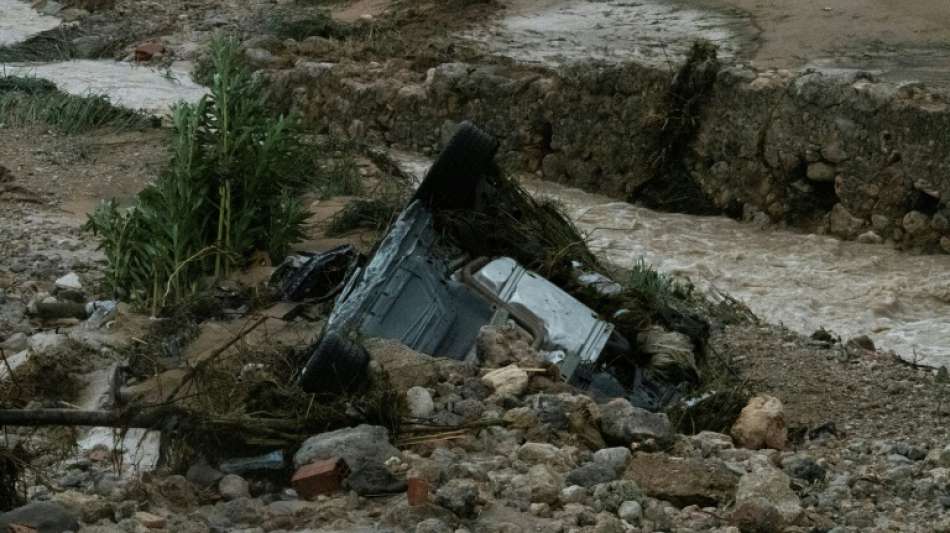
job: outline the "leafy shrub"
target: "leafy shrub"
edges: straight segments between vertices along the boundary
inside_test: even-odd
[[[102,206],[91,216],[86,226],[99,236],[109,264],[109,281],[114,291],[131,299],[151,305],[153,314],[192,295],[199,289],[201,280],[209,275],[216,278],[243,264],[254,251],[265,250],[275,261],[285,255],[292,243],[302,239],[302,226],[308,215],[296,194],[304,186],[304,176],[312,161],[300,142],[297,120],[293,117],[273,116],[268,108],[263,83],[252,75],[242,59],[236,39],[218,36],[212,44],[213,77],[210,94],[194,105],[180,104],[174,109],[170,164],[158,179],[139,194],[133,207],[121,210],[113,201]]]

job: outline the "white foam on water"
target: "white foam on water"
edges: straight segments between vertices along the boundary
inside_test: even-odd
[[[30,3],[19,0],[0,0],[0,46],[13,44],[23,41],[36,34],[55,28],[60,25],[61,21],[55,17],[43,15],[32,8]]]
[[[55,83],[60,90],[69,94],[80,95],[96,94],[108,96],[113,104],[158,115],[167,114],[173,105],[181,101],[195,103],[209,90],[194,82],[186,64],[173,65],[165,71],[144,66],[107,60],[75,60],[62,62],[41,64],[13,65],[5,67],[6,75],[29,76],[46,79]]]

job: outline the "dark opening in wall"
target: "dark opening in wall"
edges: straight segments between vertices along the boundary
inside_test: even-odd
[[[937,213],[940,208],[940,200],[922,191],[916,191],[916,196],[911,207],[911,209],[925,214],[931,216]]]
[[[787,220],[789,224],[806,228],[815,224],[839,202],[833,181],[825,181],[819,182],[808,180],[806,176],[807,170],[807,163],[803,160],[792,172],[788,179],[786,187]]]
[[[541,152],[542,150],[542,156],[549,154],[553,152],[552,146],[553,132],[553,125],[549,122],[544,122],[541,129],[542,139]]]

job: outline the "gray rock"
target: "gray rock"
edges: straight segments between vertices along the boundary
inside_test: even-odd
[[[765,532],[782,531],[783,527],[783,519],[777,508],[765,498],[751,498],[737,504],[730,517],[730,522],[744,532]]]
[[[616,469],[606,465],[598,463],[587,463],[569,472],[565,478],[565,482],[569,484],[587,488],[600,484],[615,480],[619,477]]]
[[[513,477],[509,484],[512,497],[531,503],[546,503],[553,504],[558,500],[562,484],[561,478],[547,465],[539,464],[531,467],[526,474],[520,474]]]
[[[224,499],[229,501],[241,498],[245,498],[250,496],[249,485],[247,481],[243,478],[232,473],[221,478],[218,484],[218,488],[219,492]]]
[[[561,490],[560,498],[561,504],[579,503],[583,503],[589,496],[587,489],[582,486],[576,485],[571,485]]]
[[[555,446],[549,443],[531,442],[527,442],[520,447],[516,454],[518,459],[527,463],[532,464],[542,463],[552,465],[564,462],[559,449]]]
[[[196,463],[189,467],[185,477],[189,481],[195,485],[201,487],[209,487],[214,486],[224,477],[223,473],[205,463]]]
[[[594,453],[593,458],[594,462],[614,469],[619,473],[625,469],[632,456],[630,449],[625,447],[612,447],[599,450]]]
[[[791,488],[789,477],[780,470],[770,467],[763,467],[746,474],[740,478],[736,492],[736,505],[740,506],[745,503],[762,498],[774,506],[787,524],[795,523],[803,512],[800,499]]]
[[[360,495],[365,496],[399,493],[406,491],[407,484],[405,480],[395,477],[385,465],[377,463],[367,463],[361,468],[352,472],[346,479],[346,487]]]
[[[454,530],[447,524],[443,521],[437,518],[429,518],[419,523],[415,529],[415,533],[453,533]]]
[[[616,513],[624,502],[631,501],[642,503],[644,499],[644,494],[637,483],[632,480],[619,480],[597,485],[594,489],[593,494],[594,506],[594,510],[598,512],[606,511],[612,513]]]
[[[425,388],[416,386],[409,389],[406,394],[406,398],[410,415],[417,418],[427,418],[431,416],[435,409],[434,403],[430,392]]]
[[[64,346],[69,338],[66,335],[53,332],[40,332],[31,336],[28,341],[29,348],[36,353],[44,353],[56,350]]]
[[[641,504],[637,501],[625,501],[620,506],[618,510],[618,515],[621,519],[630,524],[637,524],[642,517],[643,512]]]
[[[400,452],[390,444],[387,428],[379,426],[364,425],[342,429],[320,434],[309,438],[302,445],[294,457],[295,466],[299,467],[316,461],[339,457],[345,460],[354,473],[369,463],[384,464],[387,459],[394,456],[400,456]]]
[[[832,234],[847,239],[851,239],[856,237],[864,225],[864,221],[852,215],[843,205],[839,203],[832,208],[830,215],[830,229]]]
[[[671,425],[666,415],[661,413],[654,413],[634,406],[624,398],[617,398],[606,404],[603,408],[600,423],[601,432],[607,442],[625,446],[634,441],[649,438],[665,438],[671,435]]]
[[[905,442],[901,442],[894,445],[891,449],[891,453],[903,456],[913,461],[921,461],[927,457],[927,452],[919,447],[916,447]]]
[[[787,458],[782,461],[782,467],[785,472],[791,476],[812,483],[818,482],[824,480],[826,473],[825,469],[809,456],[802,454],[797,454]]]
[[[808,165],[807,174],[808,179],[817,182],[830,182],[835,180],[835,171],[834,167],[822,162],[816,162]]]
[[[252,67],[261,68],[268,68],[279,63],[278,57],[263,48],[247,48],[244,52],[246,58]]]
[[[78,517],[59,504],[47,502],[33,502],[0,515],[0,530],[6,531],[11,525],[16,524],[32,527],[42,533],[60,533],[64,531],[76,531],[79,527]]]
[[[8,354],[14,354],[26,349],[28,345],[28,338],[24,332],[15,332],[5,339],[0,345],[0,347]]]
[[[861,234],[857,237],[857,241],[861,243],[868,244],[879,244],[883,242],[883,238],[879,235],[873,230],[870,230]]]
[[[909,235],[914,236],[930,231],[930,218],[924,213],[917,211],[910,211],[903,217],[902,226]]]
[[[470,518],[475,516],[476,508],[478,501],[478,489],[477,485],[474,481],[467,479],[453,479],[438,489],[435,495],[435,503],[445,508],[450,510],[459,516],[465,518]]]
[[[83,286],[78,276],[75,272],[69,272],[69,273],[57,279],[54,284],[56,288],[62,289],[75,290],[77,291],[82,290]]]

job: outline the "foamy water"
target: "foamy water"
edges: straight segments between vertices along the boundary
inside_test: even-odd
[[[55,28],[61,23],[59,18],[43,15],[32,9],[30,3],[17,0],[0,0],[0,46],[12,44],[22,41],[35,34]]]
[[[640,257],[662,272],[689,277],[700,289],[716,288],[746,303],[761,318],[808,335],[822,326],[845,338],[867,333],[879,349],[892,350],[906,360],[934,367],[950,366],[950,255],[912,255],[896,251],[889,246],[840,241],[830,237],[759,228],[723,217],[702,217],[658,212],[548,182],[532,181],[525,183],[536,196],[555,199],[562,203],[580,229],[588,235],[590,247],[608,262],[623,268],[632,267]]]
[[[632,2],[624,0],[596,1],[556,0],[539,1],[508,0],[503,17],[482,28],[464,32],[462,38],[478,43],[491,52],[523,62],[555,66],[577,62],[601,61],[610,62],[636,61],[655,66],[665,66],[680,59],[696,39],[704,39],[720,46],[719,57],[733,57],[741,44],[736,30],[742,27],[742,19],[710,11],[678,8],[667,2],[649,0]]]
[[[78,95],[96,94],[108,96],[113,104],[158,115],[167,114],[173,105],[180,101],[196,102],[207,92],[207,88],[194,82],[186,65],[177,65],[161,70],[144,66],[108,60],[76,60],[53,63],[6,66],[6,75],[30,76],[47,79],[55,83],[59,89],[67,93]]]

